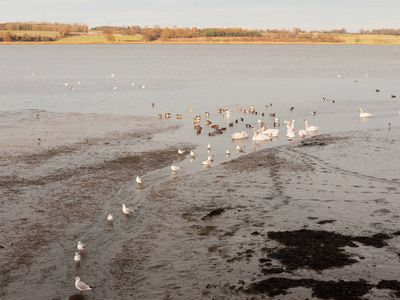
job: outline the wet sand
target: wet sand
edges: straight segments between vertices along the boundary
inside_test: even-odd
[[[33,111],[1,113],[1,176],[0,295],[0,299],[78,299],[74,281],[75,275],[94,288],[83,293],[85,299],[307,299],[314,295],[314,299],[395,299],[398,292],[397,273],[400,266],[398,236],[400,215],[399,188],[399,130],[395,128],[352,132],[335,135],[317,135],[304,141],[257,151],[195,173],[171,173],[169,166],[178,159],[177,147],[189,149],[189,145],[158,142],[154,133],[169,132],[179,126],[178,122],[154,122],[154,118],[129,117],[79,114],[61,114]],[[79,265],[72,260],[79,240],[88,245]],[[122,202],[137,211],[126,217],[121,209]],[[145,180],[139,187],[134,180],[139,173]],[[112,224],[105,221],[109,212],[115,216]]]

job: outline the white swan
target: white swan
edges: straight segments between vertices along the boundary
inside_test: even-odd
[[[233,136],[231,136],[233,140],[248,138],[248,136],[246,132],[244,131],[240,133],[238,132],[231,135]]]
[[[124,213],[128,215],[133,212],[134,212],[134,210],[129,208],[127,208],[125,204],[122,204],[122,209]]]
[[[91,290],[90,286],[85,283],[81,281],[79,277],[76,277],[75,280],[75,285],[78,290],[80,290],[80,294],[81,293],[86,290]]]
[[[318,130],[319,126],[308,126],[308,123],[306,119],[304,120],[306,127],[306,131],[309,132],[314,132]]]
[[[255,128],[256,127],[252,127],[252,128],[254,132],[254,137],[253,135],[252,140],[261,141],[271,140],[273,136],[271,135],[273,134],[257,134],[257,132]]]
[[[292,130],[288,130],[286,136],[286,137],[290,139],[295,138],[295,131],[293,128]]]
[[[279,129],[275,129],[275,128],[273,129],[266,129],[259,132],[260,134],[265,135],[272,135],[273,137],[277,137],[279,134]]]
[[[298,135],[301,137],[306,137],[307,135],[307,131],[305,130],[299,130]]]
[[[290,139],[296,138],[295,137],[295,129],[294,124],[295,120],[292,120],[292,122],[288,121],[285,121],[285,122],[287,125],[287,130],[286,137]]]
[[[372,115],[372,114],[364,112],[363,111],[360,107],[359,111],[360,113],[359,117],[363,118],[364,117],[371,117]]]

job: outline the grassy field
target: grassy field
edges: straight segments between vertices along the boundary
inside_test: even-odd
[[[71,43],[71,44],[82,43],[82,44],[89,43],[109,43],[105,37],[105,36],[101,35],[101,32],[95,31],[97,32],[90,31],[88,32],[92,34],[85,35],[79,34],[75,34],[59,40],[54,43],[66,44]],[[115,36],[115,43],[132,42],[137,42],[141,41],[141,37],[139,36],[133,36],[129,35],[125,36],[117,36],[119,35]]]
[[[345,34],[347,35],[342,35],[334,36],[340,38],[341,38],[345,40],[347,44],[387,44],[400,45],[400,38],[399,36],[387,35],[359,35]]]
[[[335,35],[336,38],[340,38],[344,40],[346,44],[351,44],[370,45],[374,44],[379,45],[400,45],[400,37],[391,35],[369,35],[347,34]],[[244,43],[253,44],[264,44],[265,42],[254,40],[250,38],[226,37],[202,37],[204,38],[182,39],[171,39],[167,41],[162,41],[158,40],[150,43],[224,43],[240,44]],[[75,33],[67,37],[49,43],[58,44],[84,44],[109,43],[100,31],[89,31],[89,34]],[[27,34],[30,36],[48,36],[55,39],[60,33],[53,31],[10,31],[12,34],[16,34],[20,36]],[[142,42],[140,35],[130,36],[123,36],[115,35],[115,43],[123,43]],[[298,42],[277,42],[280,44],[288,44],[305,43],[300,41]],[[0,30],[0,36],[5,34],[8,31],[4,30]],[[269,44],[277,44],[272,42]]]

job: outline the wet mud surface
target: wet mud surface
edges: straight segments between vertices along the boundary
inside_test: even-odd
[[[339,136],[322,135],[300,142],[244,154],[237,159],[196,172],[171,172],[170,165],[179,159],[176,151],[177,147],[189,149],[189,145],[179,145],[157,142],[153,132],[170,131],[178,125],[158,126],[148,119],[117,117],[102,117],[91,132],[90,125],[97,117],[78,115],[60,115],[41,112],[40,121],[54,122],[53,126],[35,127],[28,112],[8,116],[10,123],[2,123],[0,130],[4,138],[1,144],[1,200],[0,273],[0,299],[32,299],[32,293],[39,299],[342,299],[395,299],[399,297],[398,270],[400,266],[399,232],[400,210],[399,193],[400,181],[399,164],[399,133],[397,129],[347,133]],[[74,284],[75,275],[94,288],[78,298]],[[79,264],[72,260],[79,240],[88,245]],[[26,125],[46,134],[38,146],[35,136],[25,132]],[[127,217],[121,212],[122,202],[136,211]],[[105,221],[108,213],[115,215],[112,223]],[[139,175],[144,179],[141,185],[136,184],[135,179]],[[78,128],[87,128],[88,132],[78,132]],[[21,127],[10,126],[17,120]]]

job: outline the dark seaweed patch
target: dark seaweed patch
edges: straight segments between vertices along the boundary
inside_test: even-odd
[[[269,254],[269,257],[277,259],[283,263],[289,269],[295,269],[303,267],[307,267],[316,270],[322,270],[334,267],[341,267],[355,263],[357,260],[351,258],[350,254],[346,253],[342,248],[346,246],[353,247],[357,247],[354,241],[359,242],[367,246],[372,246],[378,248],[385,246],[386,244],[385,240],[391,237],[385,234],[376,234],[370,237],[355,237],[347,236],[332,232],[322,231],[317,231],[302,229],[304,230],[279,232],[269,232],[268,237],[277,241],[288,247],[277,250]]]
[[[211,217],[219,215],[223,213],[224,212],[226,211],[222,208],[218,208],[218,209],[213,210],[201,219],[203,220],[207,218],[211,218]]]
[[[268,233],[268,237],[278,241],[288,247],[280,249],[270,254],[269,257],[277,259],[287,266],[288,269],[295,269],[303,267],[308,267],[315,270],[321,270],[333,267],[340,267],[358,262],[354,259],[350,258],[350,255],[346,253],[341,248],[346,246],[355,247],[357,245],[353,243],[350,238],[336,233],[323,231],[299,230],[300,231],[270,232]]]
[[[362,280],[356,281],[340,281],[336,282],[332,281],[319,281],[312,279],[298,279],[276,278],[271,278],[251,284],[245,291],[247,293],[251,293],[266,294],[271,297],[279,295],[284,295],[288,293],[288,289],[301,286],[307,288],[312,289],[313,293],[313,296],[324,299],[349,300],[356,300],[369,292],[374,286]]]

